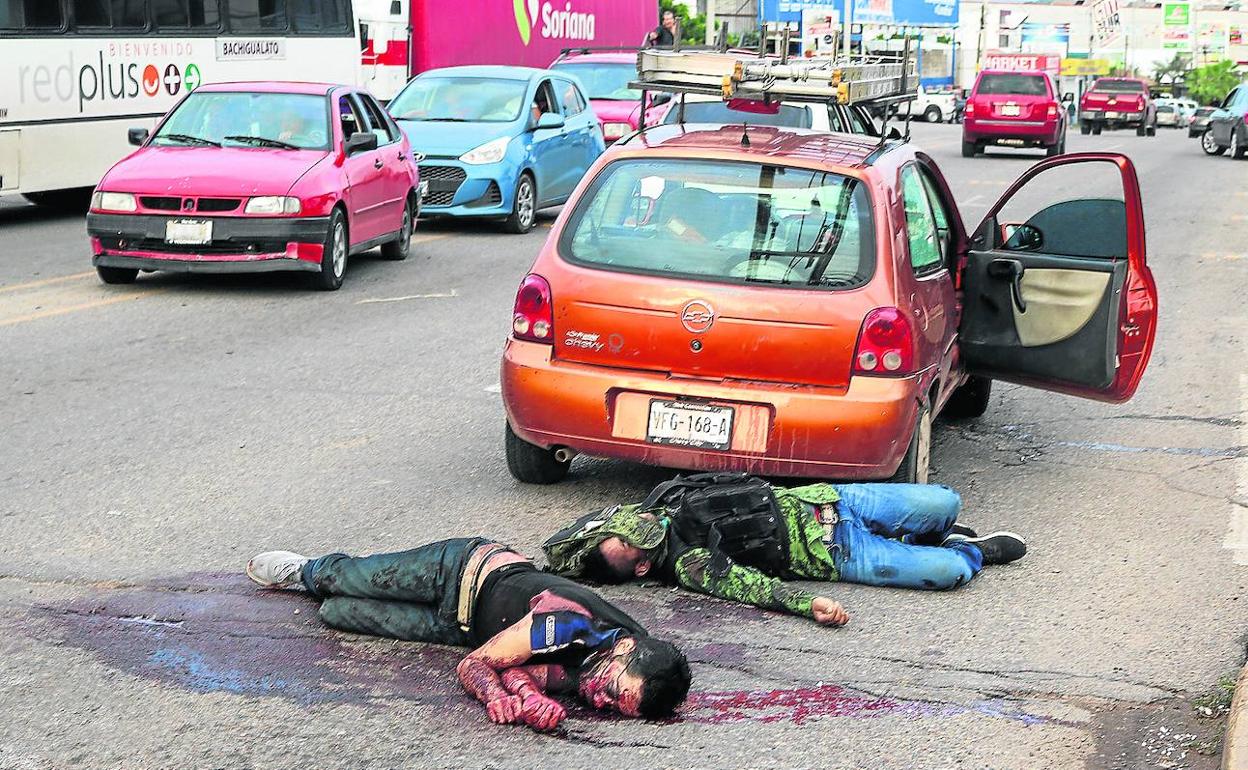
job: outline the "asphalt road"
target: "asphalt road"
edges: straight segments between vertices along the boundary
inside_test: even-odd
[[[488,533],[534,553],[546,534],[586,510],[642,494],[666,473],[625,463],[577,459],[568,482],[549,488],[518,486],[504,468],[497,369],[515,288],[548,231],[509,236],[488,225],[421,223],[409,262],[355,259],[339,293],[313,293],[289,277],[144,276],[135,286],[104,286],[91,273],[82,216],[57,215],[7,199],[0,208],[0,768],[498,767],[1075,768],[1215,767],[1217,754],[1199,753],[1218,725],[1199,718],[1193,701],[1243,662],[1248,551],[1248,432],[1244,286],[1248,277],[1248,163],[1207,157],[1180,131],[1149,138],[1123,132],[1070,137],[1069,150],[1114,150],[1133,157],[1144,189],[1150,259],[1161,293],[1160,332],[1150,368],[1134,401],[1115,406],[1000,385],[984,419],[936,429],[935,480],[961,490],[969,523],[1028,534],[1032,552],[1019,564],[989,569],[958,592],[933,594],[834,585],[854,619],[840,630],[664,589],[618,588],[605,591],[658,633],[681,643],[694,663],[695,691],[677,722],[654,724],[605,719],[577,710],[558,736],[491,726],[454,681],[455,650],[342,635],[318,625],[314,603],[295,593],[258,593],[241,573],[253,552],[280,547],[308,553],[394,550],[436,538]],[[958,156],[958,127],[916,125],[915,136],[946,171],[970,226],[1036,155],[1014,152],[969,161]]]

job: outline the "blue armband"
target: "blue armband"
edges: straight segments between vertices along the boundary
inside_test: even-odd
[[[580,613],[569,611],[552,612],[534,614],[531,629],[531,650],[533,654],[549,653],[577,646],[593,649],[614,643],[621,630],[617,629],[602,630],[596,627],[592,619]]]

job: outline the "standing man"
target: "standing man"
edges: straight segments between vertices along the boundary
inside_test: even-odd
[[[670,10],[663,11],[661,24],[656,29],[651,31],[648,36],[648,47],[670,48],[675,45],[676,23],[674,12]]]
[[[687,695],[691,676],[686,658],[672,644],[651,638],[640,624],[590,590],[564,578],[536,570],[530,560],[511,549],[484,538],[462,538],[433,543],[407,551],[355,558],[339,553],[312,559],[287,551],[262,552],[247,563],[246,575],[267,589],[301,585],[321,602],[319,617],[328,625],[347,631],[406,640],[475,648],[456,667],[460,683],[484,705],[491,721],[501,724],[522,722],[537,730],[555,729],[567,713],[549,694],[576,693],[587,705],[633,717],[656,719],[668,717]]]
[[[694,591],[840,625],[849,618],[839,604],[791,585],[786,580],[840,581],[919,589],[953,589],[970,581],[985,564],[1001,564],[1020,559],[1027,551],[1023,538],[1005,531],[979,537],[973,530],[956,524],[961,498],[949,488],[935,485],[883,484],[817,484],[785,489],[743,474],[723,473],[680,477],[661,485],[641,504],[617,506],[587,515],[549,539],[544,547],[552,572],[611,584],[647,576]]]

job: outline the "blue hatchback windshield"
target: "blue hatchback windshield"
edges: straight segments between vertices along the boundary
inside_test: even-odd
[[[421,77],[412,81],[389,105],[390,114],[398,120],[456,122],[512,122],[519,118],[528,86],[528,81],[474,77]]]
[[[163,146],[247,146],[265,149],[287,149],[328,150],[330,135],[326,97],[312,94],[222,92],[196,91],[189,95],[156,133],[153,142]]]
[[[687,277],[731,283],[763,283],[802,288],[835,289],[859,286],[872,275],[875,253],[871,208],[865,186],[854,179],[834,173],[772,165],[725,161],[621,160],[607,166],[573,212],[560,240],[560,252],[574,262],[607,269]]]
[[[640,100],[640,91],[628,88],[628,83],[637,76],[636,66],[631,64],[579,63],[558,63],[551,68],[571,74],[579,79],[589,99],[606,100]]]

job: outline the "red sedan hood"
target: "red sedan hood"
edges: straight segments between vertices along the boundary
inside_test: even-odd
[[[327,157],[327,152],[316,150],[283,150],[224,147],[153,147],[141,149],[117,164],[106,174],[99,188],[110,191],[155,194],[170,193],[182,195],[241,197],[256,195],[284,195],[313,165]]]
[[[613,122],[628,123],[635,128],[640,105],[638,100],[591,100],[591,107],[596,115],[600,122]]]

